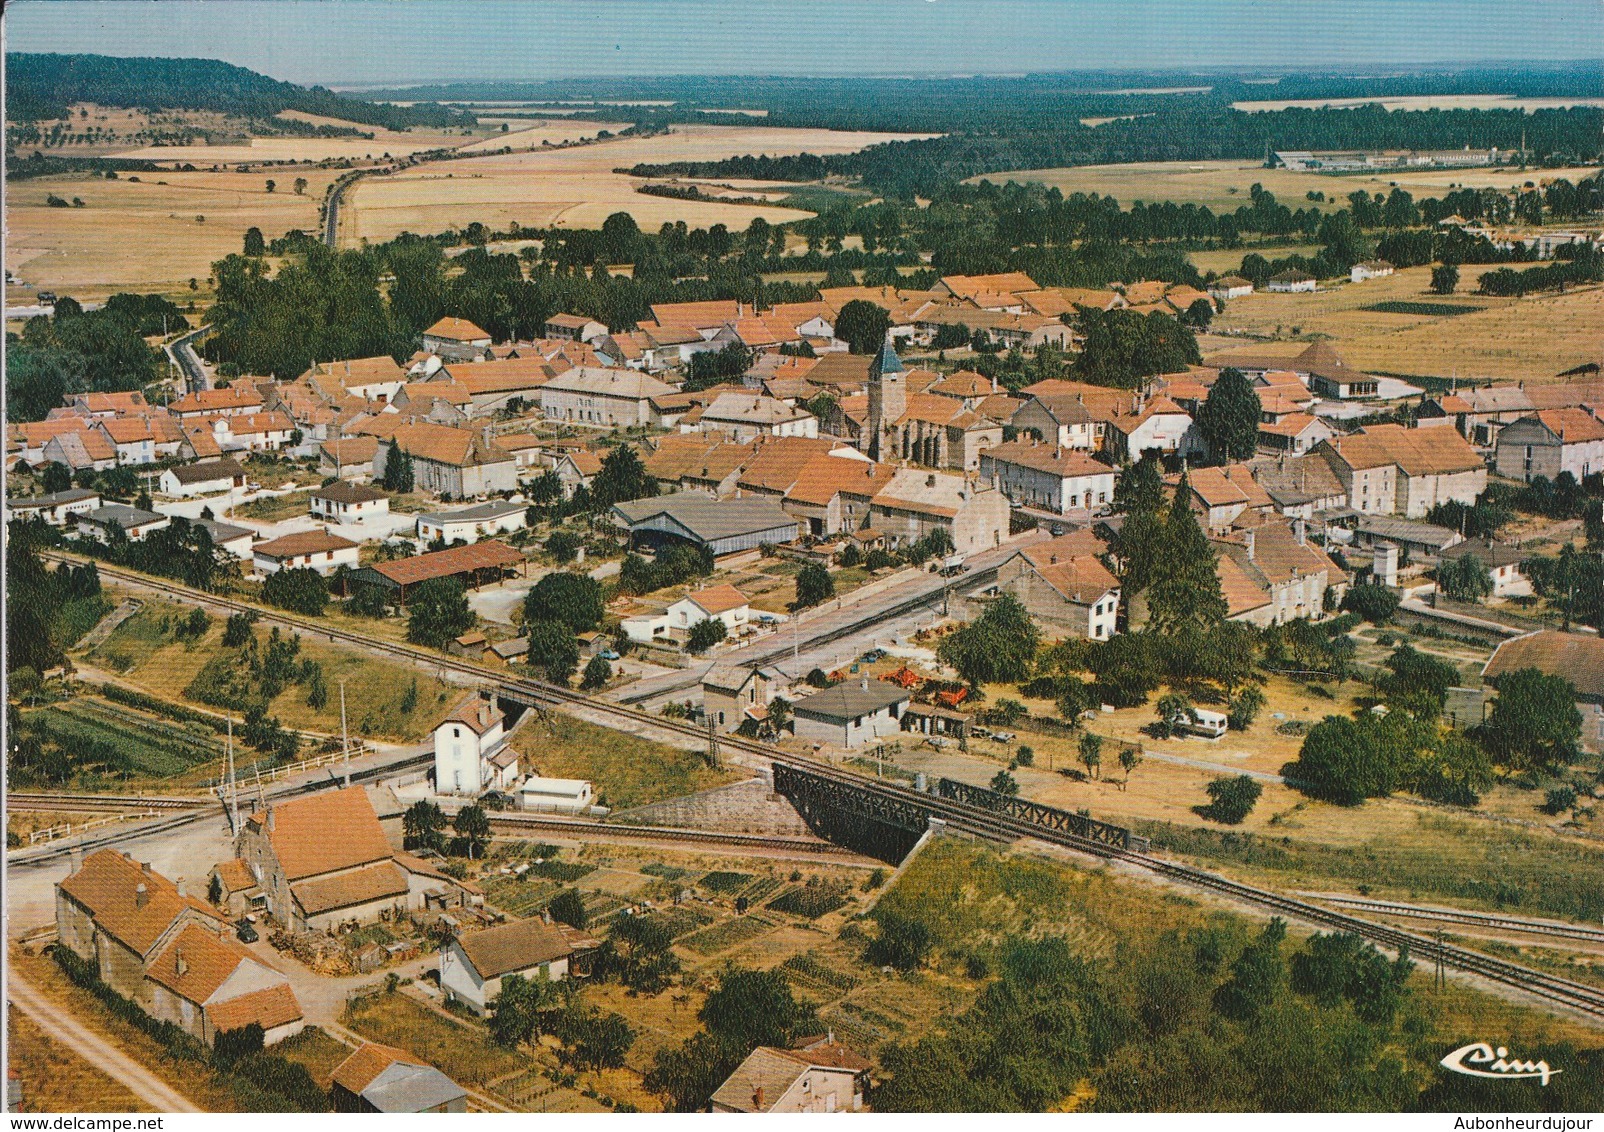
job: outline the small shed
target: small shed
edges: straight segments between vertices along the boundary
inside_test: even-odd
[[[592,784],[585,780],[530,776],[519,786],[520,808],[533,811],[585,812],[592,806],[594,799]]]

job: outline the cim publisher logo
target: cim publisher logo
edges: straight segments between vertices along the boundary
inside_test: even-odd
[[[1537,1078],[1545,1087],[1551,1078],[1563,1071],[1551,1068],[1545,1060],[1530,1060],[1510,1059],[1508,1050],[1503,1046],[1495,1047],[1483,1042],[1474,1042],[1455,1049],[1443,1058],[1440,1063],[1447,1070],[1471,1076],[1516,1080]]]

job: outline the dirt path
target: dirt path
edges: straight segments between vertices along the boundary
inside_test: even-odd
[[[187,1098],[179,1094],[148,1070],[98,1034],[63,1012],[17,974],[14,969],[8,972],[7,997],[12,1005],[26,1015],[49,1036],[63,1043],[119,1082],[159,1112],[199,1112],[203,1111]]]

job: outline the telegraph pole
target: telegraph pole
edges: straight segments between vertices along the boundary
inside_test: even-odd
[[[237,836],[239,829],[238,794],[234,755],[232,744],[232,719],[231,714],[226,717],[227,725],[227,735],[226,748],[229,783],[231,823],[232,830]]]
[[[340,679],[341,732],[344,773],[344,786],[349,788],[350,782],[349,758],[350,756],[346,717],[345,690],[345,679]]]

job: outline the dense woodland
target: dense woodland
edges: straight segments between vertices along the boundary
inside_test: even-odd
[[[399,107],[346,97],[320,87],[305,88],[216,60],[196,59],[117,57],[97,55],[8,53],[6,57],[7,116],[12,122],[64,118],[73,103],[92,102],[106,106],[214,111],[254,119],[271,119],[288,109],[391,129],[472,125],[473,115],[429,104]],[[275,130],[288,129],[281,122],[274,125]]]

